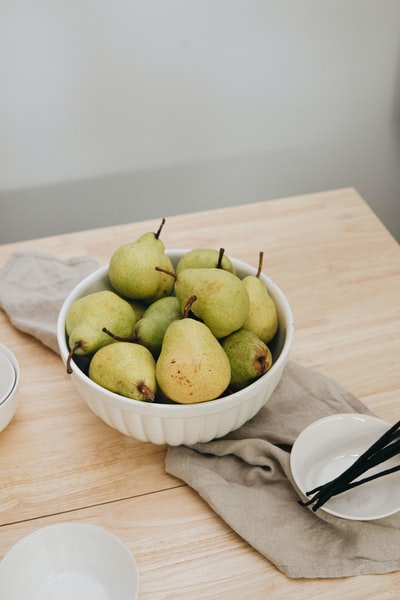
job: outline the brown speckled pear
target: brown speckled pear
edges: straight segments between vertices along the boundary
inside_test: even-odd
[[[165,396],[175,402],[183,404],[190,404],[208,401],[218,398],[228,387],[231,373],[229,360],[221,345],[205,324],[189,317],[184,316],[182,319],[172,322],[169,326],[165,334],[160,355],[156,364],[156,375],[158,384]],[[184,315],[188,314],[185,309]]]

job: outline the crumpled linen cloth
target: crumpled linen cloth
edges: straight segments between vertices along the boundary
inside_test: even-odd
[[[12,324],[18,329],[35,337],[46,346],[58,354],[59,352],[56,336],[56,331],[58,314],[67,295],[80,280],[100,266],[92,257],[75,257],[64,260],[48,254],[21,252],[13,252],[0,272],[0,306],[7,315]]]
[[[337,413],[370,413],[366,406],[342,387],[319,372],[289,361],[278,386],[270,399],[258,414],[240,428],[222,438],[188,447],[168,447],[166,459],[166,471],[182,480],[192,487],[231,528],[290,578],[331,578],[365,574],[376,574],[400,570],[400,513],[375,521],[353,521],[333,516],[320,509],[315,512],[297,502],[300,497],[290,472],[290,449],[296,438],[305,427],[322,417]]]

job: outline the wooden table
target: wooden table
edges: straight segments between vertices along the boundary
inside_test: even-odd
[[[338,599],[397,599],[400,586],[400,573],[327,580],[290,580],[232,531],[191,488],[164,472],[165,448],[125,437],[99,420],[77,395],[59,357],[35,339],[14,329],[0,310],[0,341],[14,351],[21,366],[21,392],[19,408],[11,424],[0,435],[1,476],[0,499],[0,558],[22,537],[45,525],[68,521],[77,521],[101,525],[126,542],[139,566],[141,600],[218,598],[223,599]],[[224,247],[227,253],[255,265],[260,249],[265,251],[264,271],[286,292],[295,316],[296,332],[290,359],[319,370],[346,386],[380,417],[394,423],[399,417],[400,387],[400,247],[354,189],[344,189],[167,218],[162,237],[167,248]],[[47,252],[62,257],[88,255],[105,265],[116,247],[157,228],[161,219],[80,232],[0,246],[0,268],[14,250]]]

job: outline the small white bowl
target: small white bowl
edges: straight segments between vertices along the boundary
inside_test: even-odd
[[[337,477],[342,473],[389,428],[390,424],[374,416],[355,413],[344,413],[323,418],[306,427],[296,439],[291,452],[290,463],[293,478],[305,501],[310,498],[305,493]],[[331,498],[318,509],[339,517],[352,520],[370,520],[379,519],[400,511],[400,474],[396,472],[361,485]],[[400,456],[396,456],[388,461],[369,470],[362,478],[390,467],[400,464]]]
[[[14,416],[17,406],[19,398],[19,380],[20,378],[18,361],[10,349],[0,343],[0,431],[6,428]]]
[[[9,550],[0,563],[0,580],[1,600],[95,600],[134,600],[138,599],[139,579],[136,563],[129,550],[121,540],[102,528],[92,525],[80,523],[64,523],[49,526],[35,531],[21,540]]]
[[[72,379],[80,395],[96,415],[112,427],[124,434],[142,441],[148,441],[155,444],[182,445],[190,445],[220,437],[239,427],[255,415],[268,400],[279,382],[288,359],[293,339],[294,328],[292,312],[286,297],[277,285],[262,273],[261,278],[267,287],[277,307],[279,322],[279,331],[270,347],[273,357],[273,366],[255,382],[236,393],[207,402],[183,405],[143,402],[130,399],[109,391],[95,383],[72,361]],[[85,277],[71,292],[66,299],[59,313],[57,328],[57,338],[62,360],[66,365],[69,350],[66,337],[65,326],[66,316],[72,303],[77,299],[90,293],[104,289],[110,289],[108,278],[108,265]],[[256,273],[256,269],[245,263],[230,257],[238,275],[242,277]],[[188,250],[168,250],[167,253],[175,265]]]

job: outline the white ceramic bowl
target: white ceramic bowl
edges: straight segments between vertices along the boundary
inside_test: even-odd
[[[6,428],[12,419],[17,408],[19,397],[19,379],[20,381],[19,365],[15,356],[10,349],[0,343],[0,431]]]
[[[306,492],[337,477],[342,473],[389,428],[390,424],[374,416],[355,413],[344,413],[322,418],[306,427],[296,439],[291,452],[291,469],[294,480],[304,499],[307,500]],[[398,472],[390,474],[363,484],[331,498],[318,509],[339,517],[352,520],[368,520],[379,519],[400,511],[400,480]],[[400,464],[400,455],[395,457],[369,470],[362,478]]]
[[[156,444],[181,445],[190,445],[220,437],[239,427],[255,415],[271,396],[281,377],[288,358],[293,339],[294,326],[291,308],[285,296],[277,285],[264,275],[261,275],[277,307],[279,322],[279,330],[270,348],[273,355],[273,365],[269,371],[249,386],[233,394],[207,402],[185,405],[149,403],[132,400],[106,390],[89,379],[81,369],[72,360],[72,379],[79,393],[94,413],[112,427],[127,435],[142,441],[148,441]],[[77,299],[90,293],[104,289],[110,289],[108,278],[108,265],[85,277],[71,292],[66,299],[59,313],[57,332],[59,348],[64,365],[67,361],[68,349],[65,331],[65,320],[70,306]],[[237,274],[241,277],[256,273],[256,269],[243,262],[230,257]],[[174,265],[188,250],[171,250],[167,251]]]
[[[0,563],[0,580],[1,600],[107,600],[134,600],[138,599],[139,580],[136,562],[123,542],[109,532],[97,526],[81,523],[63,523],[45,527],[37,530],[22,539],[12,547]]]

